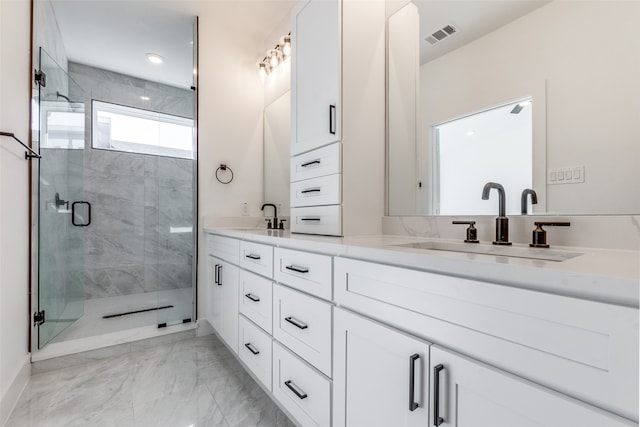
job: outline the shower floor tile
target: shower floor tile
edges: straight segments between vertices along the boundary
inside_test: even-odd
[[[135,426],[148,426],[220,426],[224,427],[243,426],[290,427],[295,426],[245,371],[236,359],[214,334],[158,346],[81,365],[38,374],[32,376],[5,427]],[[230,393],[236,398],[228,399]]]
[[[84,338],[146,326],[156,325],[160,323],[176,321],[193,317],[193,292],[191,288],[178,289],[103,298],[91,299],[84,301],[84,314],[76,321],[51,341],[57,343],[75,339]],[[160,310],[155,310],[106,319],[102,316],[152,308],[173,304],[173,307]],[[60,317],[65,318],[65,313]]]

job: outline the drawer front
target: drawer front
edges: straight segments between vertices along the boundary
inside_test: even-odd
[[[302,361],[278,343],[274,341],[273,348],[273,386],[272,391],[274,396],[295,418],[298,423],[304,427],[311,426],[317,427],[331,426],[331,381]]]
[[[272,283],[270,279],[267,279],[245,271],[241,271],[240,276],[239,311],[271,335],[272,332]]]
[[[291,232],[298,233],[339,236],[342,235],[341,205],[335,205],[333,206],[327,206],[305,207],[291,208]]]
[[[336,302],[440,345],[451,348],[481,361],[535,382],[632,419],[638,419],[638,310],[630,308],[441,275],[337,257],[335,264],[335,296]]]
[[[275,260],[274,267],[274,277],[276,281],[282,283],[327,300],[332,300],[332,257],[326,255],[322,255],[281,248],[275,248],[274,253]]]
[[[273,247],[267,245],[244,241],[240,242],[240,266],[246,269],[269,278],[273,278]]]
[[[298,207],[341,204],[341,174],[335,174],[291,183],[290,190],[291,190],[290,199],[292,207]]]
[[[209,233],[207,240],[207,245],[209,254],[234,264],[238,265],[239,261],[239,253],[240,241],[236,239],[215,235]]]
[[[239,357],[247,366],[256,377],[262,382],[265,387],[271,391],[272,369],[272,337],[264,332],[257,326],[240,314],[239,319]]]
[[[328,146],[300,155],[291,158],[291,172],[290,176],[292,182],[334,174],[341,173],[341,143],[335,143]]]
[[[331,377],[332,327],[332,306],[328,303],[280,285],[274,285],[273,318],[273,336],[279,341],[326,375]]]

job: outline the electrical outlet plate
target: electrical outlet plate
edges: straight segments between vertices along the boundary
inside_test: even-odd
[[[241,205],[241,215],[244,216],[249,216],[249,205],[247,202],[243,202]]]
[[[547,179],[547,184],[552,185],[566,184],[585,183],[585,169],[584,165],[578,165],[578,166],[554,168],[548,170]]]

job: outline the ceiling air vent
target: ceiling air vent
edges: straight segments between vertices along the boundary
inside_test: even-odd
[[[434,45],[440,42],[446,38],[455,34],[459,31],[454,25],[448,25],[434,32],[425,39],[428,42],[432,45]]]

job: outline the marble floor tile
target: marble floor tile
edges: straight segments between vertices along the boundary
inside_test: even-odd
[[[33,375],[5,427],[63,427],[78,426],[159,427],[192,426],[233,427],[237,426],[290,427],[294,425],[245,371],[237,360],[214,334],[155,346],[91,362],[81,365]]]

